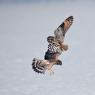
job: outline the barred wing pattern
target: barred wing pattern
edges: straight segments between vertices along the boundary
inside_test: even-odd
[[[34,58],[32,63],[32,67],[35,72],[43,74],[45,73],[45,66],[46,66],[44,62],[39,59]]]
[[[73,16],[68,17],[55,31],[54,32],[54,36],[51,36],[47,37],[47,40],[49,44],[48,46],[48,50],[53,53],[54,52],[56,52],[60,54],[62,53],[62,49],[61,51],[59,42],[62,44],[64,41],[65,35],[68,29],[69,29],[73,22]]]
[[[47,37],[47,40],[49,44],[48,43],[48,48],[46,52],[43,60],[38,59],[34,58],[32,62],[32,67],[35,72],[39,73],[44,74],[46,70],[50,70],[51,71],[53,65],[62,65],[62,61],[58,59],[58,56],[61,55],[61,54],[63,51],[61,47],[61,45],[62,45],[64,41],[65,35],[68,29],[69,29],[73,22],[73,16],[71,16],[67,18],[54,32],[54,36],[51,36]]]
[[[73,22],[73,16],[71,16],[67,18],[58,28],[54,31],[55,39],[60,41],[63,42],[64,42],[64,38],[67,31],[69,29]]]

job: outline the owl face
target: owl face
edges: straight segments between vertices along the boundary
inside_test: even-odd
[[[47,39],[47,40],[49,43],[53,43],[55,40],[56,39],[52,36],[49,36]]]

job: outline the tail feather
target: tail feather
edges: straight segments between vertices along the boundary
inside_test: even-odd
[[[42,64],[42,61],[38,59],[34,58],[32,63],[32,67],[35,72],[39,73],[44,74],[46,69],[45,66],[45,64]]]

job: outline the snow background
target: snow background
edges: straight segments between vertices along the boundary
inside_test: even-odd
[[[73,1],[54,2],[54,1],[50,2],[32,3],[1,3],[0,6],[0,95],[54,95],[95,95],[95,41],[95,8],[95,4],[94,0],[83,1],[81,0],[77,1],[71,0]],[[63,62],[63,66],[54,66],[54,70],[55,74],[51,76],[47,73],[45,75],[41,75],[34,72],[31,68],[31,64],[32,60],[34,57],[38,58],[43,59],[45,51],[47,50],[47,46],[48,44],[46,40],[47,36],[52,35],[53,35],[53,31],[64,21],[64,19],[71,15],[75,16],[74,17],[74,22],[72,26],[66,35],[65,41],[69,46],[69,50],[61,55],[60,58]]]

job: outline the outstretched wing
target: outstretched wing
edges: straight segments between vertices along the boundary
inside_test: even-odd
[[[63,47],[64,38],[67,31],[69,29],[73,22],[73,16],[71,16],[66,19],[65,20],[54,32],[54,36],[48,36],[47,38],[48,44],[49,42],[48,48],[48,52],[50,52],[50,54],[48,55],[47,54],[46,52],[45,56],[49,56],[50,56],[51,59],[51,56],[50,55],[52,53],[57,53],[61,54],[63,51],[62,47]],[[67,46],[65,44],[64,49],[64,50],[67,50]],[[66,49],[65,48],[66,46]],[[53,55],[54,55],[55,54],[53,54]]]
[[[32,62],[32,67],[35,72],[44,74],[46,69],[46,67],[48,63],[47,61],[34,58]]]
[[[66,19],[65,20],[58,28],[54,31],[55,39],[61,41],[59,42],[64,42],[64,38],[66,33],[72,24],[73,22],[73,16],[71,16]]]
[[[62,61],[60,60],[56,60],[56,62],[51,62],[47,60],[42,60],[34,58],[32,62],[32,69],[36,72],[42,74],[44,74],[46,70],[52,71],[50,70],[52,70],[52,66],[55,65],[62,65]]]
[[[73,22],[73,16],[71,16],[66,19],[65,20],[54,32],[54,36],[48,36],[47,39],[48,43],[49,43],[47,52],[45,54],[45,59],[50,61],[54,59],[55,60],[57,60],[58,56],[59,53],[59,55],[64,51],[62,50],[67,50],[68,47],[65,45],[63,45],[65,35],[68,29],[69,29]]]

